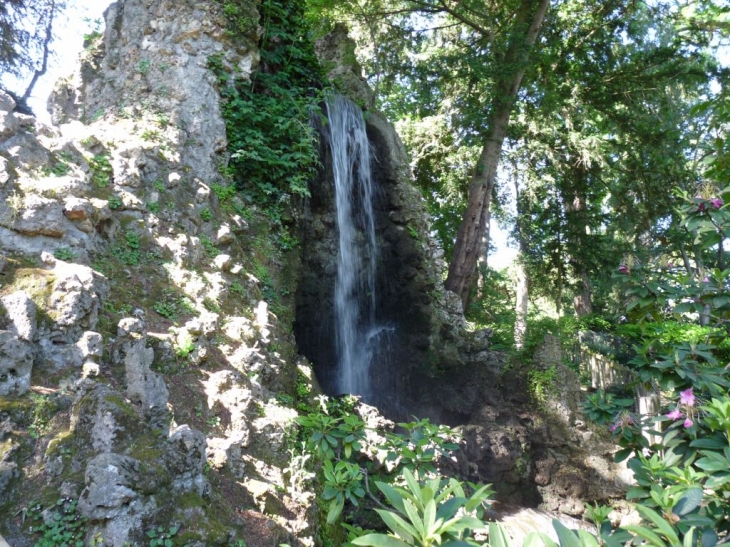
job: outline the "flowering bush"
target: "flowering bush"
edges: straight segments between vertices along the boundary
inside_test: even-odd
[[[652,545],[693,545],[712,546],[726,540],[730,531],[730,387],[725,362],[718,359],[718,334],[728,337],[730,322],[730,269],[726,268],[721,244],[730,232],[730,213],[722,196],[730,194],[730,187],[720,194],[707,192],[701,196],[683,195],[685,205],[680,208],[682,228],[694,238],[687,247],[695,252],[692,256],[685,247],[685,272],[666,261],[642,265],[625,261],[614,276],[626,280],[627,307],[631,320],[640,324],[646,320],[681,324],[698,323],[708,327],[705,339],[684,340],[660,338],[647,329],[643,340],[635,346],[635,357],[628,363],[644,390],[660,392],[667,403],[663,414],[657,417],[641,416],[624,411],[617,415],[611,428],[621,449],[617,454],[617,460],[629,459],[628,464],[634,473],[636,485],[628,491],[627,498],[638,503],[637,509],[650,527],[626,527],[630,532]]]

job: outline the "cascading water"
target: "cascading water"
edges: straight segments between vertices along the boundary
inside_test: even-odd
[[[360,395],[367,401],[371,396],[370,367],[375,343],[382,328],[375,325],[375,278],[377,258],[373,209],[373,185],[370,166],[370,148],[361,109],[340,95],[327,100],[328,134],[332,157],[339,245],[334,303],[334,316],[337,368],[335,377],[338,392]]]

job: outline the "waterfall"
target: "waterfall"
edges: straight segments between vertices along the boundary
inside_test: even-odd
[[[368,400],[371,396],[370,367],[374,348],[382,328],[375,325],[375,299],[376,247],[373,211],[373,185],[370,166],[371,156],[362,111],[352,102],[339,95],[327,100],[328,134],[332,157],[339,245],[334,303],[335,340],[337,365],[335,374],[338,393],[357,394]]]

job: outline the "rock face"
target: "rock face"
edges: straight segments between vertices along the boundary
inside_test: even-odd
[[[208,58],[215,53],[230,72],[244,78],[258,65],[259,18],[255,2],[237,4],[248,29],[231,36],[222,4],[212,2],[121,0],[108,7],[104,33],[89,40],[77,74],[58,83],[48,103],[55,127],[38,126],[33,118],[16,112],[12,98],[0,91],[0,359],[0,532],[13,546],[32,546],[39,537],[28,528],[42,523],[16,515],[18,507],[37,503],[51,523],[56,501],[86,522],[74,541],[114,546],[147,544],[159,526],[178,526],[176,541],[194,546],[262,545],[313,543],[315,514],[302,498],[289,496],[285,474],[296,410],[276,400],[275,393],[296,394],[297,375],[312,376],[298,357],[289,327],[298,260],[277,247],[268,220],[228,189],[226,125],[221,114],[216,78],[208,69]],[[251,509],[265,490],[266,507],[278,507],[276,515]]]
[[[451,298],[442,290],[443,252],[428,236],[428,221],[422,197],[413,185],[406,151],[392,124],[379,112],[368,109],[364,117],[373,157],[371,168],[375,193],[373,205],[378,258],[374,291],[377,324],[386,326],[387,333],[371,361],[372,403],[395,419],[405,419],[414,414],[443,419],[443,410],[432,405],[422,381],[433,373],[434,357],[431,349],[442,345],[441,330],[449,330],[454,323],[465,325],[460,306],[450,308],[443,304]],[[338,250],[335,198],[331,152],[324,137],[319,148],[323,166],[317,178],[310,184],[311,198],[306,205],[300,228],[302,271],[297,294],[297,317],[295,327],[300,351],[312,362],[325,391],[335,395],[334,295]],[[324,66],[332,68],[329,76],[356,102],[367,105],[372,104],[372,93],[354,60],[354,45],[347,37],[344,27],[339,26],[316,45]]]

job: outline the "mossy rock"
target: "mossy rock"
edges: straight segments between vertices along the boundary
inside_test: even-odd
[[[6,416],[12,421],[25,426],[29,425],[32,419],[33,402],[27,397],[10,397],[4,396],[0,398],[0,417]]]

